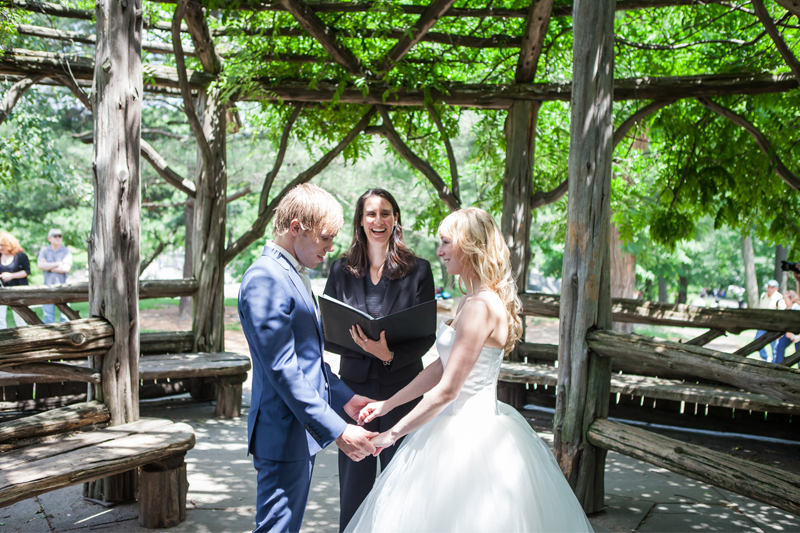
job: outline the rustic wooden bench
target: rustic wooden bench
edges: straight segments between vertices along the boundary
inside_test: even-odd
[[[215,386],[216,403],[215,416],[223,418],[234,418],[240,416],[242,397],[242,385],[251,367],[251,363],[248,356],[227,352],[218,353],[186,353],[162,355],[146,355],[139,358],[139,376],[142,381],[165,379],[176,379],[197,378],[193,381]],[[41,375],[29,373],[20,373],[0,372],[0,387],[32,383],[54,383],[68,380],[63,376]],[[88,363],[71,361],[72,366],[85,367]]]
[[[215,416],[223,418],[234,418],[240,416],[242,400],[242,386],[252,365],[248,356],[220,351],[219,353],[189,353],[142,356],[139,360],[139,376],[141,380],[196,378],[195,382],[201,381],[216,385],[216,401]]]
[[[640,396],[656,399],[677,401],[746,410],[797,415],[800,414],[800,406],[791,404],[760,394],[746,391],[723,385],[692,384],[680,381],[652,377],[620,374],[612,374],[610,392],[615,393]],[[536,384],[556,387],[559,370],[553,366],[538,364],[503,362],[501,368],[499,379],[502,382]]]
[[[184,454],[196,444],[192,426],[163,419],[146,418],[131,423],[97,429],[97,425],[108,421],[110,416],[102,402],[92,401],[0,424],[0,470],[0,508],[25,499],[80,483],[89,482],[141,468],[139,476],[139,522],[143,527],[154,528],[173,527],[186,519],[186,495],[188,487]],[[92,431],[74,433],[74,430],[91,427]]]

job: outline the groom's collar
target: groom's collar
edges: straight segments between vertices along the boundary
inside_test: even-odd
[[[299,261],[287,251],[285,249],[273,242],[271,242],[267,245],[272,247],[280,253],[292,266],[296,272],[301,273],[305,271],[305,267],[299,263]]]

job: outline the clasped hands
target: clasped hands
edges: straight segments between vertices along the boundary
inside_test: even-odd
[[[377,456],[383,449],[394,444],[395,440],[388,432],[380,433],[366,430],[362,425],[389,412],[382,401],[377,402],[361,395],[354,395],[344,407],[345,412],[353,419],[357,421],[358,425],[348,424],[345,430],[335,441],[337,445],[348,457],[357,462],[369,455]]]

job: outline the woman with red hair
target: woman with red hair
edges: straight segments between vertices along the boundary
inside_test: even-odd
[[[0,235],[0,286],[6,287],[28,285],[28,277],[30,274],[30,265],[29,260],[19,242],[14,236],[4,230]],[[6,329],[6,325],[7,309],[5,305],[0,305],[0,329]],[[26,326],[25,322],[17,313],[12,312],[15,322],[18,327]]]

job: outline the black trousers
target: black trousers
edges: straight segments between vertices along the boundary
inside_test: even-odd
[[[380,459],[381,471],[385,469],[402,441],[401,438],[394,446],[384,449],[377,457],[369,456],[358,462],[353,461],[340,450],[338,458],[340,493],[340,531],[344,530],[372,488],[376,479],[378,459]],[[413,380],[411,379],[390,385],[382,384],[377,379],[369,378],[363,383],[355,383],[345,379],[341,380],[357,394],[365,396],[375,400],[387,400]],[[376,432],[382,432],[388,430],[413,409],[421,399],[417,399],[395,409],[386,415],[364,425],[365,429]],[[349,423],[356,423],[342,411],[341,416]]]

